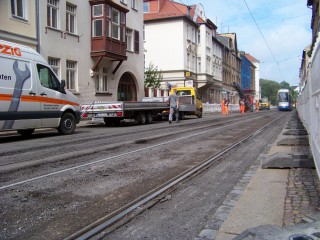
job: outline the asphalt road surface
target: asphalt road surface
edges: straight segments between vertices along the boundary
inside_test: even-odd
[[[214,115],[206,115],[201,119],[189,118],[178,123],[157,122],[147,125],[139,125],[129,122],[120,127],[106,127],[102,125],[88,125],[78,128],[75,134],[66,136],[57,135],[56,130],[38,130],[29,140],[14,133],[1,133],[0,138],[0,214],[2,222],[0,234],[0,239],[62,239],[104,216],[114,211],[219,151],[240,138],[274,120],[278,121],[232,151],[226,154],[209,169],[178,186],[159,203],[148,209],[125,225],[107,236],[106,239],[195,239],[231,191],[248,171],[259,165],[259,156],[271,144],[285,124],[289,113],[274,111],[261,111],[257,113],[248,113],[243,116],[235,112],[228,116]]]

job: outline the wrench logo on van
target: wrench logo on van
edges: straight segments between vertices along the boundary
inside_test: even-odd
[[[19,56],[20,58],[21,54],[20,48],[16,47],[13,47],[9,45],[1,44],[0,45],[0,53],[14,56]]]
[[[16,76],[16,80],[14,88],[14,91],[12,95],[12,99],[9,107],[8,112],[17,112],[19,106],[22,93],[23,86],[25,82],[31,75],[31,73],[27,65],[25,65],[25,70],[21,71],[18,66],[18,62],[16,59],[13,65],[13,70]],[[5,129],[11,129],[13,125],[14,121],[14,120],[10,119],[12,120],[5,120],[5,121],[2,128]]]

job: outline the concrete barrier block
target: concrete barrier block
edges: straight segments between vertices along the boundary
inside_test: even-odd
[[[276,153],[268,156],[263,160],[262,167],[263,169],[272,168],[313,168],[315,167],[314,162],[312,157],[311,157],[307,154],[295,154],[282,152],[278,152]]]
[[[277,146],[295,146],[300,145],[305,146],[309,146],[309,140],[307,136],[293,136],[295,137],[288,136],[290,137],[286,136],[285,137],[281,139],[277,142]]]

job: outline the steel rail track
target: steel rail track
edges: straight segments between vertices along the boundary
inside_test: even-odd
[[[20,181],[11,183],[6,185],[0,186],[0,191],[3,190],[16,186],[31,182],[45,178],[57,175],[78,169],[103,162],[119,157],[125,156],[134,153],[142,151],[163,145],[172,142],[178,141],[183,139],[187,139],[191,137],[200,135],[208,132],[209,131],[214,131],[218,129],[212,129],[205,131],[203,131],[199,132],[199,129],[194,129],[192,130],[197,132],[195,133],[173,139],[169,141],[164,142],[155,144],[150,146],[134,150],[113,156],[108,157],[89,162],[83,163],[73,166],[52,172],[40,175]],[[142,138],[136,139],[134,143],[137,143],[149,141],[158,138],[154,136],[152,137]],[[226,127],[227,127],[238,124],[238,122],[233,122],[232,120],[233,123],[228,122],[229,124],[230,125],[226,125],[227,122],[222,123],[217,124],[222,125],[221,128]],[[257,116],[253,118],[249,118],[245,119],[245,121],[251,121],[258,118],[261,118],[261,116]],[[212,128],[212,125],[210,125],[205,127],[201,126],[202,129],[205,129],[211,126]],[[169,135],[165,134],[166,138]],[[243,119],[242,118],[242,122],[244,122]],[[181,132],[185,133],[185,131]]]
[[[61,145],[72,144],[72,145],[83,144],[86,142],[91,142],[105,139],[107,136],[108,138],[115,137],[124,136],[130,134],[136,134],[136,129],[131,131],[119,132],[113,132],[96,136],[87,136],[85,137],[81,136],[81,139],[75,139],[73,138],[69,140],[63,140],[56,143],[52,142],[48,143],[44,143],[38,146],[28,147],[22,147],[9,150],[0,150],[0,157],[2,156],[15,155],[17,152],[22,153],[46,149],[51,149],[55,147],[61,147]],[[157,124],[151,125],[143,125],[141,130],[140,128],[138,133],[150,132],[149,126],[152,126],[152,131],[160,131],[164,129],[168,129],[168,127],[174,127],[170,126],[159,123],[162,125],[157,126]],[[184,125],[184,121],[180,122],[181,126],[190,126],[199,124],[199,119],[195,122],[190,122]],[[200,119],[200,123],[204,124],[205,123],[211,123],[214,121],[211,119]],[[236,120],[237,116],[231,116],[224,119],[228,121]],[[222,119],[218,117],[216,124],[219,124]],[[243,118],[246,119],[252,117],[251,115],[247,115]],[[87,127],[81,127],[82,129]],[[273,113],[268,113],[269,115]],[[187,120],[192,120],[191,118]],[[15,134],[18,135],[20,134]]]
[[[201,163],[190,169],[178,175],[174,178],[161,185],[138,198],[131,202],[114,212],[109,214],[84,228],[65,238],[64,240],[86,240],[92,238],[96,236],[106,229],[112,226],[118,222],[126,216],[155,198],[164,193],[171,188],[180,183],[184,180],[208,168],[218,159],[223,155],[236,147],[247,140],[257,135],[272,124],[282,118],[284,116],[280,116],[266,125],[251,133],[223,149],[217,153],[208,158]],[[285,117],[288,118],[288,115]]]
[[[12,161],[8,163],[0,163],[0,173],[4,171],[8,171],[12,165],[13,170],[41,164],[46,163],[56,162],[62,160],[68,159],[68,160],[76,158],[80,156],[82,157],[87,155],[91,155],[92,153],[96,153],[100,151],[104,151],[110,149],[115,149],[119,143],[111,143],[106,145],[105,143],[101,143],[97,146],[93,147],[88,150],[78,150],[74,152],[70,152],[64,153],[58,156],[52,156],[45,158],[26,160],[28,159]],[[140,143],[147,140],[152,140],[157,138],[166,137],[186,132],[186,130],[180,128],[176,131],[173,131],[169,133],[154,135],[152,137],[142,138],[140,137],[125,141],[126,142],[121,142],[121,146],[122,146],[134,143]],[[227,121],[221,122],[214,122],[214,123],[210,120],[202,121],[203,124],[210,122],[211,124],[203,126],[195,127],[190,131],[198,131],[203,129],[230,123],[232,123],[239,120],[238,119],[228,118]],[[2,153],[0,151],[0,156],[5,155],[13,155],[10,153],[17,153],[17,149]],[[101,136],[95,137],[89,137],[90,141],[94,140],[105,139],[106,137],[105,134],[102,138]],[[125,135],[125,133],[116,135],[114,134],[108,135],[108,140],[111,137],[117,137]],[[180,126],[189,128],[193,123],[189,124],[182,125]],[[156,130],[160,130],[166,127],[159,127],[161,128],[156,128]],[[39,149],[43,149],[45,147],[40,145]],[[244,119],[253,119],[249,116]],[[22,152],[27,152],[26,149],[22,149]],[[151,130],[148,129],[143,131],[147,132]],[[274,113],[268,113],[268,115],[272,115]],[[32,151],[36,150],[33,147]],[[20,154],[21,151],[18,150]],[[30,148],[27,149],[30,150]]]

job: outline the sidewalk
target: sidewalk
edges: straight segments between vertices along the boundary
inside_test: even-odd
[[[255,172],[251,169],[248,174],[252,176],[240,197],[234,204],[219,229],[213,230],[214,226],[201,232],[198,239],[203,240],[207,239],[222,240],[261,240],[289,239],[296,240],[315,239],[320,239],[320,182],[315,169],[310,167],[304,163],[310,160],[305,158],[306,145],[303,149],[303,153],[296,152],[299,147],[290,145],[278,147],[279,141],[283,142],[284,137],[281,133],[279,137],[272,147],[267,155],[261,155],[261,164],[257,168]],[[263,168],[267,165],[263,162],[271,158],[271,168]],[[282,164],[290,164],[288,159],[290,155],[292,166],[286,166]],[[227,202],[221,208],[228,208],[231,204]],[[285,154],[275,154],[275,151],[285,151]],[[272,164],[279,165],[281,168],[273,168]],[[296,156],[299,156],[303,158],[300,163]],[[294,143],[291,136],[289,142]],[[306,167],[305,168],[297,167],[297,165]],[[280,165],[275,161],[281,161]],[[290,119],[288,125],[292,124]],[[244,180],[249,177],[244,176]],[[287,132],[285,128],[283,132]]]

